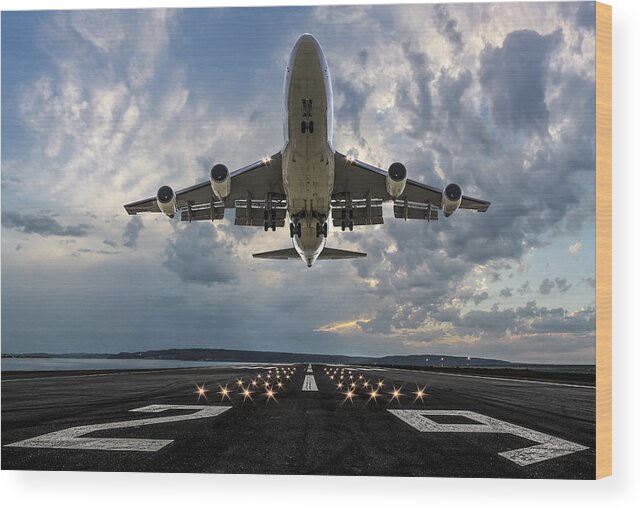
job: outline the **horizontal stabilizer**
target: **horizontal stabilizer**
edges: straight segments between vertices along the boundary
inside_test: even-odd
[[[322,252],[318,258],[318,260],[323,260],[327,259],[331,260],[340,259],[348,259],[366,257],[367,253],[358,252],[329,248],[326,247]]]
[[[289,249],[284,249],[266,252],[253,254],[254,258],[283,260],[290,259],[301,259],[300,255],[296,252],[295,248],[287,248]]]
[[[366,257],[366,253],[358,252],[329,248],[324,248],[317,260],[327,260],[348,259]],[[292,259],[301,259],[301,257],[294,248],[278,250],[254,254],[253,255],[254,258],[283,260]]]

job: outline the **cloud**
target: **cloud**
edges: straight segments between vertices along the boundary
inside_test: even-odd
[[[364,319],[359,319],[333,323],[328,324],[315,329],[315,331],[319,332],[342,333],[360,330],[361,327],[369,322],[371,320],[368,318],[362,318]]]
[[[571,253],[575,255],[579,253],[582,247],[582,243],[580,241],[576,241],[570,245],[568,249],[570,253]]]
[[[592,277],[587,277],[582,279],[583,282],[593,289],[597,288],[596,287],[596,279]]]
[[[508,287],[504,287],[499,293],[499,296],[507,298],[512,297],[512,289]]]
[[[485,300],[489,298],[489,295],[487,291],[477,294],[472,295],[472,300],[476,306],[477,305],[478,305]]]
[[[480,82],[486,95],[490,100],[491,111],[496,123],[504,128],[524,130],[529,132],[546,133],[549,120],[549,113],[545,99],[545,93],[549,58],[552,52],[562,41],[562,33],[557,31],[549,35],[543,36],[532,30],[519,30],[507,35],[501,48],[487,46],[481,56]]]
[[[571,289],[572,285],[571,283],[568,283],[566,278],[559,278],[557,276],[554,280],[556,287],[561,293],[565,293]]]
[[[442,35],[448,40],[456,51],[460,52],[463,48],[462,34],[457,29],[457,21],[450,17],[447,5],[435,5],[434,14],[434,18],[437,30]]]
[[[210,287],[216,284],[227,284],[237,280],[237,267],[235,263],[236,256],[233,252],[233,243],[225,239],[222,225],[216,228],[211,223],[199,222],[186,225],[179,225],[176,229],[174,237],[170,242],[165,252],[164,266],[179,277],[185,283],[204,285]]]
[[[139,216],[133,216],[127,224],[123,233],[123,246],[130,248],[136,248],[137,242],[140,232],[144,228],[144,224]]]
[[[539,287],[539,290],[540,294],[546,295],[550,294],[551,290],[556,286],[555,282],[549,279],[550,278],[544,278]]]
[[[90,225],[82,223],[76,225],[66,226],[61,225],[55,218],[49,215],[41,214],[24,214],[10,211],[2,212],[2,226],[29,234],[37,234],[43,236],[56,236],[83,237],[87,236],[92,228]]]

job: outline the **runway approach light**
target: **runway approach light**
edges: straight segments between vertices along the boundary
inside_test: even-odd
[[[353,403],[354,392],[352,390],[348,390],[345,394],[346,398],[345,396],[344,402],[346,402],[346,400],[350,400],[351,403]]]
[[[243,402],[245,403],[246,400],[249,399],[252,401],[251,392],[246,388],[245,390],[244,388],[242,393],[244,397]]]
[[[395,399],[399,404],[399,397],[402,396],[401,391],[401,387],[398,389],[393,386],[393,391],[390,393],[392,396],[389,402],[391,402]]]
[[[219,394],[221,394],[221,400],[224,401],[222,400],[226,398],[230,399],[229,392],[229,390],[226,385],[225,387],[221,386],[220,387],[221,391],[220,389]]]
[[[378,380],[378,388],[379,388],[383,387],[384,383],[381,379],[379,382]]]
[[[421,390],[418,385],[417,390],[414,394],[416,395],[416,396],[414,400],[415,403],[419,398],[421,400],[424,405],[424,396],[426,395],[425,392],[426,387],[423,387]]]
[[[194,392],[198,395],[198,399],[201,399],[199,398],[203,397],[207,399],[206,392],[207,394],[207,390],[205,389],[205,385],[201,386],[198,386],[197,384],[197,390]]]
[[[368,401],[375,400],[373,401],[377,402],[377,397],[378,399],[379,395],[376,390],[373,390],[370,394],[370,396]]]

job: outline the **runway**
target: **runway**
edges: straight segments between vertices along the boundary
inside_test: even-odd
[[[46,374],[2,373],[2,469],[297,474],[593,479],[595,471],[595,388],[587,386],[490,378],[406,370],[299,364],[255,367],[241,366],[135,371]]]

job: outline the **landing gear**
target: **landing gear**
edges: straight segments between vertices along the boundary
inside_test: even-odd
[[[353,231],[354,224],[353,220],[342,220],[341,227],[342,232],[343,230],[344,232],[347,227],[350,230],[348,231]]]
[[[274,232],[276,229],[276,212],[274,209],[270,211],[264,209],[264,231],[267,232],[269,228]]]
[[[298,223],[295,227],[295,224],[291,223],[290,226],[290,238],[294,237],[295,233],[300,239],[302,235],[302,232],[301,223]]]
[[[307,122],[305,121],[301,121],[301,133],[304,134],[307,132],[311,134],[315,133],[314,132],[314,121],[310,120],[312,121]]]
[[[343,232],[347,227],[351,231],[353,231],[354,224],[353,219],[353,208],[349,209],[342,209],[342,215],[341,228]]]
[[[329,224],[325,223],[322,225],[318,223],[317,222],[316,229],[316,237],[318,238],[323,235],[324,238],[326,238],[328,234],[328,225]]]

